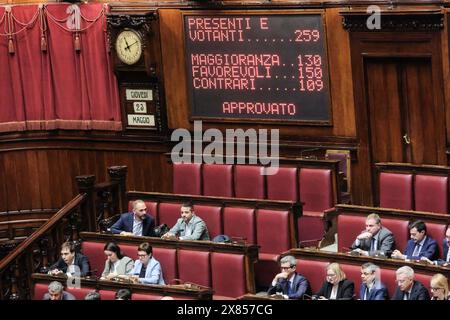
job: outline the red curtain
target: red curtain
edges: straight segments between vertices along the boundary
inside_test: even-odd
[[[117,87],[106,42],[106,21],[103,4],[84,4],[79,6],[81,12],[80,27],[77,33],[66,22],[71,13],[67,11],[70,4],[48,4],[41,11],[37,5],[17,6],[11,7],[11,14],[6,13],[6,7],[0,7],[0,108],[0,131],[44,130],[59,129],[78,129],[121,130],[121,118]],[[79,49],[77,53],[75,38],[78,34],[79,40]],[[45,53],[41,49],[42,43],[46,49]]]

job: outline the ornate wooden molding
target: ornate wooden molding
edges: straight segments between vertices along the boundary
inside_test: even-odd
[[[422,12],[380,11],[380,28],[370,29],[367,26],[367,21],[371,15],[366,12],[341,12],[343,28],[351,32],[393,32],[397,31],[424,32],[434,32],[442,30],[444,26],[444,14],[437,10],[432,10],[434,11]]]

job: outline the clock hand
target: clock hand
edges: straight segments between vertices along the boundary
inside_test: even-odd
[[[125,37],[124,39],[127,46],[125,47],[125,51],[126,50],[130,51],[129,47],[130,49],[130,46],[127,41]]]
[[[128,46],[129,47],[133,46],[134,45],[140,41],[135,41],[135,42]]]

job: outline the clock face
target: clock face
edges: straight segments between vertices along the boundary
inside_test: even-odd
[[[130,65],[134,64],[140,60],[142,53],[142,40],[140,35],[136,31],[128,29],[119,33],[116,39],[115,47],[118,58],[124,63]]]

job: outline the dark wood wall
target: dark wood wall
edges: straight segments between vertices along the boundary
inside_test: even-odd
[[[94,174],[99,182],[107,181],[107,167],[114,165],[128,165],[127,190],[171,191],[171,175],[170,168],[162,154],[167,151],[165,145],[161,143],[143,141],[137,142],[121,140],[92,142],[95,138],[83,140],[60,137],[56,140],[48,139],[40,141],[29,141],[2,143],[0,151],[0,212],[24,209],[53,208],[60,208],[78,193],[74,176],[88,174]]]

